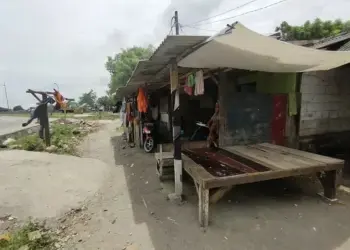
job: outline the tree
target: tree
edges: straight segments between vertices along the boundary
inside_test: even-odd
[[[90,107],[94,107],[95,106],[97,97],[96,93],[92,90],[88,91],[90,92],[84,93],[79,97],[79,104],[81,105],[86,104],[90,106]]]
[[[13,107],[13,111],[23,111],[24,110],[22,106],[20,105],[15,106]]]
[[[108,57],[105,66],[106,70],[110,73],[110,81],[108,87],[109,87],[108,94],[110,95],[115,93],[116,89],[120,87],[125,86],[129,78],[131,77],[132,73],[136,66],[139,60],[144,60],[149,58],[152,54],[154,50],[153,46],[149,45],[147,48],[141,47],[135,47],[124,49],[113,57]]]
[[[323,21],[319,18],[317,18],[312,22],[308,20],[303,25],[299,26],[293,26],[289,25],[286,21],[282,22],[276,29],[275,31],[279,31],[281,33],[282,39],[287,41],[294,40],[306,40],[319,39],[327,37],[336,35],[342,32],[350,31],[350,20],[345,22],[344,23],[341,19],[337,19],[333,21],[329,20]]]
[[[113,98],[110,96],[102,96],[97,99],[97,103],[99,106],[103,106],[105,109],[105,110],[114,105]]]

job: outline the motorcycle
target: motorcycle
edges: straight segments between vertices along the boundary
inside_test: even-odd
[[[148,123],[150,122],[146,123],[145,122],[143,129],[143,135],[144,141],[143,139],[144,148],[145,152],[149,153],[152,152],[155,147],[154,129],[154,123]]]

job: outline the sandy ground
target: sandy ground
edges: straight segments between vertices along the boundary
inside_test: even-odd
[[[81,206],[87,197],[94,195],[104,181],[109,167],[103,162],[96,159],[82,158],[44,153],[15,150],[0,151],[0,217],[9,214],[21,220],[25,220],[29,217],[44,219],[58,216],[74,207]]]
[[[316,194],[320,185],[311,182],[309,178],[304,178],[270,181],[252,185],[245,185],[237,187],[210,210],[210,226],[207,232],[203,232],[198,225],[197,216],[197,198],[195,189],[187,177],[184,192],[188,201],[179,206],[166,201],[166,196],[173,188],[171,183],[160,184],[155,173],[155,162],[152,154],[146,154],[140,149],[124,148],[122,139],[115,129],[116,124],[110,124],[103,130],[90,136],[83,144],[81,149],[84,156],[101,160],[109,166],[109,176],[97,194],[86,203],[87,209],[75,217],[65,220],[66,225],[75,236],[65,248],[70,249],[98,249],[157,250],[184,249],[195,250],[225,249],[254,250],[306,249],[331,250],[350,249],[350,220],[349,211],[350,197],[345,193],[338,193],[341,203],[333,205],[322,202]]]

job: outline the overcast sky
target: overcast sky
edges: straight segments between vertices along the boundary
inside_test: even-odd
[[[10,106],[20,104],[26,107],[35,102],[32,96],[25,93],[27,88],[46,90],[51,90],[56,82],[65,97],[77,98],[82,93],[94,89],[99,95],[103,95],[107,87],[109,77],[108,73],[104,68],[104,63],[107,56],[118,53],[121,48],[137,45],[158,44],[170,31],[170,20],[174,11],[178,10],[180,23],[185,26],[190,25],[197,21],[226,11],[249,1],[243,0],[140,0],[0,0],[0,106],[6,106],[5,95],[2,82],[6,82]],[[264,34],[271,33],[278,24],[285,20],[291,24],[302,24],[308,19],[319,17],[323,19],[349,18],[350,0],[289,0],[282,3],[260,11],[224,21],[198,26],[201,30],[183,27],[182,34],[201,34],[210,35],[224,27],[228,23],[239,21],[249,28]],[[258,0],[242,8],[206,21],[211,22],[243,13],[279,1],[277,0]]]

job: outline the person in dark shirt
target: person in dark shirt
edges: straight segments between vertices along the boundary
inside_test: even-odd
[[[44,126],[45,122],[44,120],[45,116],[45,112],[47,112],[47,104],[50,103],[52,103],[51,104],[55,102],[50,96],[45,103],[40,103],[35,109],[26,123],[22,123],[22,127],[25,127],[29,125],[34,119],[38,119],[39,121],[40,126],[39,133],[40,138],[44,139],[43,138]]]

